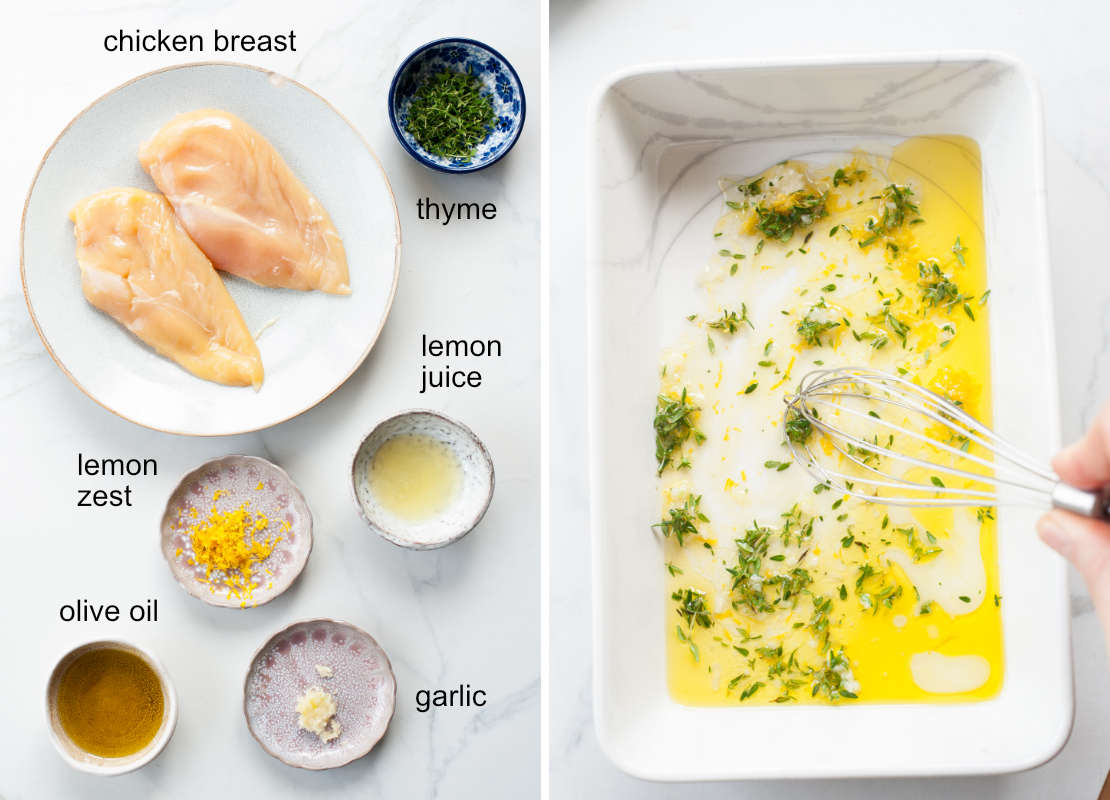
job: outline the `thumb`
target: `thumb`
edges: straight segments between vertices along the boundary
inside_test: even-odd
[[[1037,523],[1037,532],[1042,541],[1074,565],[1086,584],[1094,606],[1110,644],[1110,524],[1063,511],[1055,510],[1045,514]]]

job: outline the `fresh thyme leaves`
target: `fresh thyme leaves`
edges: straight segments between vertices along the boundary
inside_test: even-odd
[[[804,444],[809,438],[813,431],[812,423],[805,417],[796,411],[791,410],[786,419],[785,426],[786,435],[789,440],[798,444]]]
[[[804,567],[796,566],[783,572],[762,572],[764,560],[780,564],[786,560],[786,554],[768,555],[772,539],[776,532],[784,547],[799,546],[813,536],[813,519],[805,519],[797,505],[782,515],[783,525],[777,532],[772,528],[753,523],[742,539],[735,540],[737,551],[737,563],[727,569],[732,578],[733,609],[745,608],[752,613],[768,613],[783,605],[795,606],[800,596],[812,584],[812,576]]]
[[[748,686],[740,695],[740,701],[743,701],[751,697],[762,688],[766,685],[760,681],[755,681]]]
[[[497,121],[492,99],[479,78],[472,74],[444,68],[431,75],[417,88],[409,107],[405,128],[424,149],[435,156],[470,161],[475,154],[477,147],[493,129]]]
[[[683,574],[683,570],[671,562],[667,562],[666,567],[670,575],[674,576]]]
[[[672,457],[675,451],[691,437],[700,445],[705,439],[705,435],[693,424],[693,417],[700,410],[697,406],[689,402],[686,389],[684,387],[678,400],[662,395],[657,396],[657,406],[654,422],[656,444],[657,474],[661,474],[667,466],[672,464]]]
[[[901,341],[903,348],[908,346],[907,338],[911,328],[896,316],[890,309],[889,301],[884,301],[882,308],[875,313],[867,316],[868,321],[877,325],[883,325]],[[872,338],[872,346],[878,349],[886,344],[885,336],[879,335],[872,332],[857,335],[857,339]]]
[[[841,323],[834,321],[821,321],[811,318],[812,309],[796,326],[796,331],[809,346],[822,346],[821,336],[828,331],[838,327]]]
[[[865,609],[871,610],[876,615],[880,607],[892,608],[894,603],[903,595],[903,588],[901,584],[887,582],[887,570],[878,570],[870,563],[863,563],[858,568],[855,589],[861,605]]]
[[[972,296],[961,293],[956,283],[942,271],[938,263],[934,260],[929,263],[923,261],[918,264],[919,281],[918,285],[922,292],[922,300],[931,307],[943,305],[948,310],[961,303],[966,305],[966,301],[971,300]]]
[[[819,193],[809,190],[800,190],[792,193],[769,207],[760,202],[755,208],[757,230],[767,238],[783,242],[789,241],[796,230],[809,227],[817,220],[827,215],[826,201],[828,192]]]
[[[869,219],[866,225],[869,235],[859,241],[860,248],[865,248],[889,236],[908,221],[913,224],[920,220],[918,207],[913,200],[914,192],[909,186],[892,183],[885,187],[880,194],[871,198],[879,201],[879,217]],[[897,246],[894,246],[894,254],[897,254]]]
[[[679,640],[687,645],[695,661],[700,661],[700,654],[696,644],[692,640],[683,630],[680,625],[676,625],[676,635]]]
[[[838,168],[835,172],[833,178],[833,187],[839,187],[840,185],[851,186],[856,182],[864,179],[868,176],[866,170],[856,168],[849,170],[842,168]]]
[[[814,522],[812,518],[806,519],[803,515],[797,504],[787,511],[782,513],[781,517],[784,521],[779,533],[780,538],[785,546],[789,547],[793,538],[795,545],[799,546],[812,536]]]
[[[768,469],[773,469],[780,472],[785,470],[790,466],[791,462],[782,462],[775,460],[769,460],[764,462],[764,467]]]
[[[711,328],[724,331],[730,334],[734,334],[738,331],[742,324],[746,324],[754,330],[754,326],[751,322],[748,316],[748,311],[745,303],[741,303],[741,310],[738,315],[737,312],[724,309],[720,318],[706,324]]]
[[[812,680],[812,697],[822,693],[831,701],[842,699],[856,699],[857,695],[845,686],[845,677],[850,674],[848,661],[844,654],[842,649],[835,651],[830,649],[826,655],[826,662],[823,668],[811,670]]]
[[[682,506],[669,509],[668,516],[658,523],[653,524],[653,528],[660,530],[664,537],[668,537],[673,533],[680,546],[684,546],[684,537],[689,536],[696,536],[698,532],[697,523],[710,521],[699,509],[701,495],[688,495]]]
[[[705,594],[690,588],[686,588],[672,593],[672,600],[679,602],[676,611],[691,630],[695,625],[709,629],[712,625],[712,619],[705,603]]]
[[[993,520],[995,519],[993,507],[980,507],[976,509],[977,520],[982,523],[988,520]]]
[[[885,314],[885,321],[890,330],[901,339],[904,348],[907,342],[907,336],[910,330],[909,326],[904,323],[888,310]]]
[[[965,252],[967,252],[967,248],[961,244],[961,241],[958,235],[952,248],[952,251],[956,258],[956,259],[961,266],[966,266],[966,261],[964,255]]]
[[[930,531],[925,531],[926,542],[923,543],[918,535],[916,527],[911,526],[893,528],[894,532],[905,536],[914,562],[926,561],[942,552],[942,548],[936,545],[936,538]]]

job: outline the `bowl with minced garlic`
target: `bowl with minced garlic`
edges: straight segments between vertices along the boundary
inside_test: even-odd
[[[419,47],[404,59],[394,75],[388,94],[388,111],[392,128],[400,144],[414,159],[434,170],[450,173],[474,172],[489,166],[501,159],[512,149],[520,135],[525,120],[526,102],[521,80],[509,61],[491,46],[469,38],[452,37],[433,41]]]
[[[319,618],[295,622],[272,635],[254,654],[244,681],[243,709],[249,732],[266,753],[288,765],[306,770],[323,770],[343,766],[369,753],[385,735],[394,714],[396,699],[396,682],[387,653],[369,633],[347,622]]]

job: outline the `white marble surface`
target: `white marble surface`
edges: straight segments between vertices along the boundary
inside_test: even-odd
[[[1044,95],[1048,144],[1049,220],[1057,321],[1059,375],[1042,377],[1059,381],[1065,439],[1074,438],[1110,393],[1110,271],[1102,267],[1099,246],[1110,215],[1110,65],[1102,39],[1110,12],[1085,3],[934,2],[905,13],[863,2],[744,4],[707,0],[694,6],[655,0],[557,0],[552,5],[552,357],[552,666],[551,797],[723,798],[748,797],[818,798],[1041,797],[1087,798],[1097,796],[1110,764],[1104,743],[1110,720],[1107,659],[1091,604],[1080,583],[1072,581],[1077,716],[1071,740],[1059,756],[1041,768],[1015,775],[959,779],[672,785],[643,783],[618,772],[598,749],[591,712],[589,552],[585,468],[584,330],[584,194],[585,117],[592,92],[607,73],[630,64],[683,58],[780,57],[942,48],[997,49],[1023,58],[1034,71]],[[799,735],[799,758],[804,758],[804,735]]]
[[[0,414],[6,457],[0,467],[0,494],[5,512],[0,538],[5,575],[0,592],[6,642],[0,674],[9,694],[0,707],[0,797],[11,800],[183,798],[211,794],[260,797],[412,798],[524,798],[539,794],[538,323],[538,107],[533,105],[522,140],[503,164],[465,179],[434,174],[413,163],[395,142],[385,114],[385,93],[394,67],[411,48],[438,36],[460,34],[486,40],[510,58],[538,100],[538,6],[500,0],[375,3],[220,0],[102,4],[66,1],[27,4],[6,11],[7,43],[0,53],[6,128],[0,163],[0,237],[6,267],[0,275]],[[298,32],[298,53],[231,57],[291,75],[331,100],[367,137],[385,164],[400,206],[404,244],[400,284],[390,320],[366,364],[328,402],[288,423],[258,434],[220,439],[186,439],[143,430],[100,408],[74,387],[47,356],[26,314],[18,274],[19,218],[27,186],[48,143],[78,110],[113,86],[150,69],[211,56],[104,54],[100,39],[111,30],[161,27],[177,31]],[[163,503],[180,474],[203,460],[229,451],[265,455],[289,470],[309,500],[316,519],[316,546],[303,577],[288,593],[264,608],[238,612],[203,606],[176,587],[156,545]],[[390,653],[399,683],[398,710],[388,736],[370,756],[342,769],[316,774],[290,769],[267,756],[250,738],[241,714],[242,681],[252,652],[289,621],[314,616],[345,618],[370,631]],[[497,467],[497,490],[485,522],[461,543],[435,552],[407,552],[373,536],[356,512],[347,484],[353,448],[377,419],[413,405],[438,408],[469,423],[487,443]],[[126,636],[158,653],[175,679],[181,703],[181,721],[166,753],[139,773],[107,781],[66,769],[47,740],[41,705],[46,678],[56,656],[81,640]],[[448,337],[498,337],[505,357],[474,364],[486,374],[482,389],[420,396],[420,334]],[[127,510],[76,510],[76,451],[94,456],[157,457],[159,477],[134,480],[135,508]],[[78,597],[122,604],[158,597],[162,616],[159,624],[61,624],[57,607]],[[500,211],[496,221],[447,228],[415,220],[417,196],[494,202]],[[461,682],[488,691],[486,708],[418,714],[413,693],[424,686],[448,688]]]

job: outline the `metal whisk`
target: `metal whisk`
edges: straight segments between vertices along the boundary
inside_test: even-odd
[[[947,398],[899,376],[867,368],[845,367],[815,370],[803,376],[795,393],[787,397],[783,421],[789,447],[795,458],[818,482],[864,500],[890,505],[915,506],[991,506],[1005,504],[1052,506],[1094,518],[1110,519],[1110,487],[1099,492],[1081,490],[1060,481],[1053,471],[1007,442]]]

